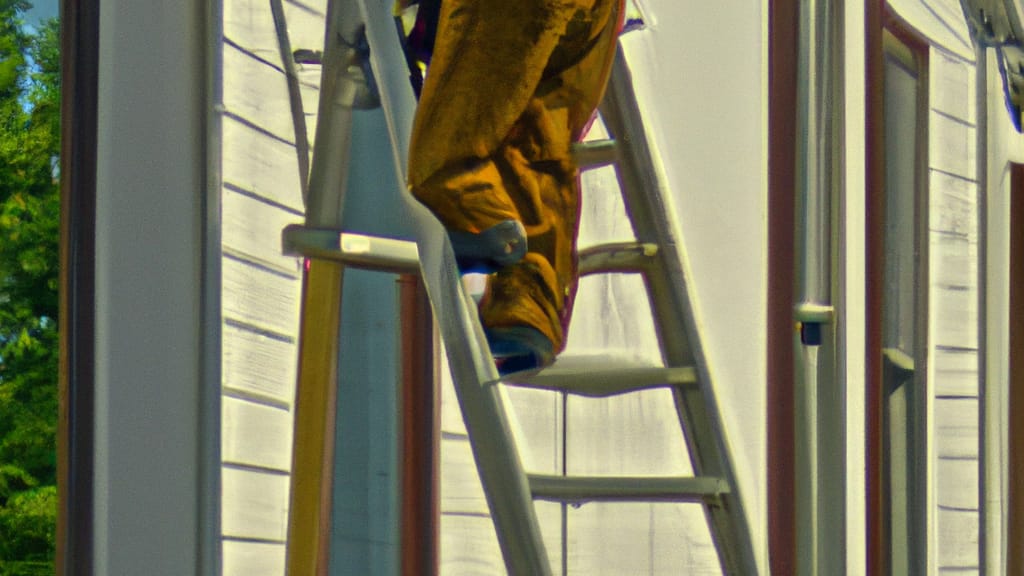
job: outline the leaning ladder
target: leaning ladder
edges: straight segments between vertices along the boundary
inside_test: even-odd
[[[306,226],[289,226],[282,235],[286,252],[309,258],[304,287],[289,529],[288,570],[292,576],[326,574],[332,436],[338,329],[322,319],[338,317],[344,266],[422,275],[446,350],[465,424],[508,573],[519,576],[552,574],[532,501],[696,502],[702,504],[724,573],[750,575],[758,573],[750,534],[692,308],[686,263],[663,202],[663,168],[648,146],[625,58],[619,50],[600,114],[613,139],[577,145],[574,151],[582,168],[614,164],[637,238],[635,242],[596,246],[580,253],[579,274],[636,273],[644,276],[664,361],[662,367],[623,363],[584,367],[565,356],[545,370],[499,378],[471,297],[465,291],[446,232],[437,220],[407,193],[402,195],[412,226],[413,242],[342,232],[340,218],[352,111],[360,88],[358,38],[364,30],[373,72],[388,127],[398,181],[404,181],[415,102],[388,0],[330,0],[316,142],[311,172]],[[667,387],[672,390],[695,475],[691,477],[582,477],[526,474],[512,435],[500,385],[535,387],[594,398]]]

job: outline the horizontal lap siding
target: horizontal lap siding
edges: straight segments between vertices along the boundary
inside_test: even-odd
[[[222,175],[225,186],[260,198],[295,212],[301,212],[303,207],[296,153],[294,144],[279,140],[228,115],[223,122],[223,142]],[[284,81],[284,74],[279,78]]]
[[[294,395],[297,369],[295,363],[281,360],[295,356],[297,352],[293,340],[257,332],[248,327],[225,323],[223,330],[222,383],[225,391],[239,396],[259,399],[262,403],[287,408],[292,402]]]
[[[272,471],[288,472],[290,468],[291,456],[292,422],[289,411],[278,407],[268,406],[243,398],[225,397],[223,403],[223,425],[224,431],[222,457],[224,462]]]
[[[223,93],[222,142],[222,284],[223,288],[222,421],[223,492],[222,497],[223,569],[224,575],[284,575],[289,477],[296,370],[298,317],[301,282],[301,260],[281,254],[280,231],[288,224],[302,221],[303,206],[295,132],[287,83],[269,3],[265,0],[225,0],[223,7],[222,83]],[[292,48],[323,49],[325,2],[285,2],[284,6]],[[307,128],[315,127],[319,66],[299,66]]]
[[[934,47],[931,52],[930,125],[929,161],[930,169],[930,263],[931,382],[935,398],[932,427],[936,458],[935,471],[937,545],[935,551],[939,573],[968,573],[978,567],[979,508],[978,447],[978,254],[974,64]]]
[[[229,541],[223,543],[224,558],[223,571],[223,576],[277,576],[284,573],[285,567],[285,554],[284,547],[280,545],[255,542]]]
[[[968,510],[946,509],[940,506],[938,528],[940,544],[937,552],[940,572],[957,570],[962,571],[977,571],[979,565],[977,561],[979,534],[978,514],[976,510]]]
[[[253,197],[226,188],[222,195],[222,227],[225,240],[223,251],[239,259],[246,259],[287,276],[297,278],[300,274],[301,261],[297,258],[283,255],[281,251],[281,239],[280,232],[286,225],[303,221],[301,216]],[[252,226],[254,222],[263,223],[260,227]]]
[[[222,505],[223,509],[222,526],[224,538],[264,542],[274,544],[283,545],[287,534],[288,478],[287,474],[273,474],[226,465],[222,470]]]
[[[446,575],[498,575],[504,573],[504,566],[493,523],[480,481],[445,356],[442,349],[440,468],[440,500],[439,553],[440,573]]]

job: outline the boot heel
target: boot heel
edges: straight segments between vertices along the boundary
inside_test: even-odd
[[[449,235],[460,271],[464,273],[491,273],[521,260],[527,254],[527,238],[525,228],[518,220],[506,220],[478,234],[474,233],[448,230]]]

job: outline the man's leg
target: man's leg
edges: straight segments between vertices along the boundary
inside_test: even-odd
[[[579,137],[603,93],[617,34],[621,0],[540,1],[448,0],[443,4],[437,44],[417,114],[410,157],[410,184],[414,193],[451,230],[478,234],[511,219],[524,223],[530,252],[521,263],[509,266],[523,255],[502,262],[480,310],[496,355],[510,357],[511,364],[546,364],[564,345],[564,327],[568,321],[568,303],[575,288],[575,240],[579,205],[576,169],[569,152],[572,141]]]
[[[578,10],[590,10],[596,0],[443,0],[433,54],[414,122],[409,163],[409,185],[415,190],[442,169],[470,164],[488,159],[495,153],[534,95],[550,59],[572,18]]]
[[[510,198],[492,158],[523,111],[541,81],[547,63],[575,12],[583,9],[595,0],[445,0],[442,5],[433,55],[414,123],[409,162],[409,182],[413,195],[429,207],[449,231],[461,266],[465,269],[482,269],[488,272],[520,260],[526,252],[526,237],[514,198]]]
[[[481,317],[496,356],[504,357],[503,373],[547,364],[563,349],[578,278],[576,267],[576,241],[580,200],[577,168],[571,156],[571,143],[581,136],[603,94],[616,44],[621,8],[621,0],[598,0],[592,10],[575,14],[567,29],[567,33],[549,59],[548,68],[533,98],[503,144],[500,166],[506,175],[505,185],[516,202],[527,231],[529,254],[520,262],[502,269],[490,278],[488,292],[481,304]]]

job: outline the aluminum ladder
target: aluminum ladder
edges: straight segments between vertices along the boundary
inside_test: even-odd
[[[615,139],[576,145],[574,152],[582,169],[614,164],[637,241],[593,247],[580,253],[579,274],[638,273],[645,279],[664,361],[662,367],[619,364],[580,367],[567,355],[543,371],[499,377],[476,312],[476,304],[464,288],[448,236],[438,221],[407,192],[402,194],[411,226],[411,241],[345,233],[339,226],[352,111],[362,91],[357,40],[365,32],[373,75],[387,122],[398,182],[406,182],[406,162],[416,102],[388,0],[330,0],[316,140],[311,172],[306,224],[287,227],[282,236],[285,252],[309,258],[304,287],[289,529],[288,572],[291,576],[326,574],[330,480],[338,327],[324,325],[324,317],[338,317],[343,269],[349,267],[422,275],[445,347],[465,425],[507,570],[514,576],[539,576],[552,574],[532,501],[701,502],[724,574],[758,574],[752,542],[692,308],[685,260],[662,199],[665,180],[661,163],[649,150],[626,61],[619,48],[601,111],[603,122]],[[527,386],[598,398],[667,386],[672,391],[695,475],[691,477],[580,477],[527,474],[517,451],[500,386]]]

